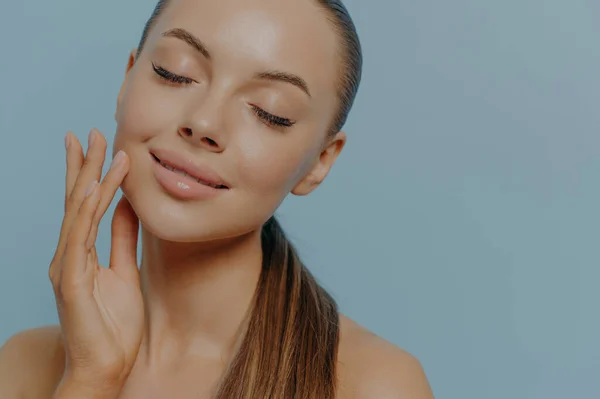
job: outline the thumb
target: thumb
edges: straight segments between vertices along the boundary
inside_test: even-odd
[[[126,197],[122,196],[117,205],[112,219],[111,238],[110,268],[123,277],[128,278],[138,278],[139,274],[137,263],[137,247],[139,224],[138,218]]]

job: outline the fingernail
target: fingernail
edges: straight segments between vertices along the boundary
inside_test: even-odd
[[[95,129],[92,129],[88,137],[88,146],[91,146],[93,143],[96,136],[96,132]]]
[[[68,149],[70,145],[70,133],[68,132],[65,137],[65,149]]]
[[[90,184],[86,190],[85,197],[88,197],[93,191],[95,187],[98,182],[95,180]]]
[[[119,166],[123,163],[125,153],[123,152],[125,151],[120,150],[112,160],[110,168],[112,169]]]

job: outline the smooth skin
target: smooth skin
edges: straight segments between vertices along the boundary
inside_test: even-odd
[[[138,60],[134,49],[130,54],[116,109],[117,130],[113,147],[113,166],[102,180],[101,175],[108,145],[100,131],[92,130],[86,155],[74,134],[67,135],[67,170],[64,219],[55,255],[48,272],[55,292],[60,324],[21,332],[9,339],[0,351],[0,397],[15,398],[208,398],[232,355],[261,270],[260,228],[288,194],[308,195],[324,180],[347,140],[344,131],[328,137],[327,129],[337,108],[338,36],[321,9],[311,1],[247,0],[173,0],[154,28]],[[338,398],[396,398],[431,399],[433,395],[418,360],[342,315],[338,364],[339,378]],[[212,200],[182,201],[163,191],[152,176],[151,148],[168,148],[216,170],[231,188]],[[110,263],[106,269],[98,264],[94,245],[100,221],[120,186],[124,194],[113,215]],[[255,78],[267,69],[289,71],[302,77],[310,89],[310,97],[289,83]],[[255,111],[255,107],[296,122],[286,129],[266,124]],[[203,41],[210,56],[176,37],[164,34],[180,28]],[[172,84],[156,76],[153,63],[192,80],[191,84]],[[141,225],[142,261],[139,270],[136,261],[137,231]]]
[[[129,168],[127,155],[116,159],[101,184],[97,183],[102,170],[106,141],[98,131],[91,131],[95,139],[85,161],[79,142],[74,135],[68,134],[65,214],[58,246],[49,270],[49,275],[55,291],[61,326],[47,326],[24,331],[11,337],[0,350],[0,397],[30,399],[46,398],[63,399],[151,398],[157,393],[153,389],[130,391],[122,396],[123,387],[136,359],[143,331],[143,303],[136,257],[138,220],[125,196],[119,200],[113,216],[110,267],[104,268],[98,264],[94,245],[99,223]],[[432,399],[433,395],[421,366],[413,356],[370,332],[341,314],[341,337],[338,363],[340,384],[338,399],[364,399],[381,398]],[[195,397],[198,386],[214,384],[214,379],[206,379],[192,368],[184,372],[191,374],[195,383],[191,387],[172,386],[164,393],[180,398]],[[150,373],[147,378],[157,378]]]

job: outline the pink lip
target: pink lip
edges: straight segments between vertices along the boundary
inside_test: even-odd
[[[175,168],[183,171],[190,176],[214,186],[226,186],[219,189],[225,189],[229,188],[228,183],[223,179],[213,170],[207,166],[194,163],[191,159],[177,152],[166,149],[151,149],[150,152],[153,157],[158,158],[163,163]]]

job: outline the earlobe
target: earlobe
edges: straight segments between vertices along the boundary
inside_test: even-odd
[[[117,120],[118,111],[121,101],[125,87],[127,79],[128,76],[135,63],[137,55],[137,48],[133,48],[135,49],[132,49],[129,55],[128,61],[125,73],[125,76],[119,91],[117,99],[117,107],[115,113],[115,120]]]
[[[316,189],[325,179],[346,143],[346,136],[345,132],[341,131],[328,140],[326,145],[322,150],[318,158],[312,168],[298,184],[294,188],[291,192],[292,194],[300,196],[307,195]]]

